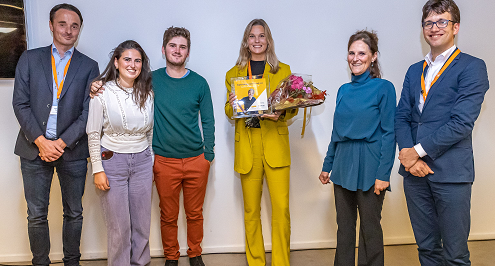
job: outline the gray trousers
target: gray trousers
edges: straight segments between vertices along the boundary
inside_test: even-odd
[[[122,154],[124,153],[114,153],[113,157],[107,160],[103,160],[103,167],[109,181],[110,190],[106,191],[98,191],[104,213],[107,230],[107,241],[108,265],[122,266],[125,265],[149,265],[151,257],[149,243],[151,212],[152,172],[152,157],[149,147],[145,151],[138,153]],[[102,151],[107,149],[102,147]]]
[[[335,266],[346,266],[355,265],[356,224],[358,210],[359,211],[360,223],[359,244],[358,251],[358,266],[384,266],[383,235],[381,225],[381,214],[385,191],[381,191],[380,195],[374,194],[374,185],[367,191],[351,191],[334,184],[334,190],[338,229],[337,232],[337,246],[334,263]]]

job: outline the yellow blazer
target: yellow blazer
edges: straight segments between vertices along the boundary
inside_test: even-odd
[[[289,133],[286,121],[297,115],[299,109],[291,109],[286,111],[285,117],[281,117],[278,121],[267,119],[260,120],[262,139],[264,157],[270,167],[282,167],[289,166],[291,162],[289,140]],[[235,149],[234,170],[241,174],[246,174],[251,170],[253,162],[253,157],[250,132],[245,126],[245,118],[235,119]],[[225,112],[228,118],[233,117],[233,109],[228,100],[231,89],[231,78],[247,76],[247,68],[241,69],[236,65],[226,73],[227,100],[225,104]],[[270,91],[274,91],[281,80],[285,78],[291,74],[290,66],[279,62],[280,69],[275,75],[269,72],[271,68],[268,63],[265,65],[264,76],[269,76],[270,86]]]

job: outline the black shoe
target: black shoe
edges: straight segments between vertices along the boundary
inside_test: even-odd
[[[189,257],[190,266],[205,266],[205,264],[203,263],[201,255],[196,257],[190,258]]]
[[[178,260],[166,260],[165,265],[166,266],[178,266]]]

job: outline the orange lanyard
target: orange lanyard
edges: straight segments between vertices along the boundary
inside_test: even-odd
[[[460,53],[461,52],[458,48],[450,57],[448,60],[437,74],[433,80],[430,85],[430,89],[438,79],[446,69],[452,62]],[[422,93],[424,101],[425,103],[429,91],[427,92],[425,88],[426,86],[425,84],[424,71],[427,65],[426,59],[423,65],[423,70],[421,78],[421,83]]]
[[[55,60],[53,54],[53,52],[51,56],[51,60],[53,76],[57,90],[57,99],[59,99],[63,86],[64,81],[70,64],[71,62],[72,54],[71,57],[67,63],[64,70],[64,75],[62,80],[59,85],[58,82],[58,77],[55,64]]]
[[[252,79],[252,72],[251,68],[250,61],[248,61],[248,66],[247,64],[248,71],[249,79]],[[262,77],[263,79],[264,74],[263,72]]]

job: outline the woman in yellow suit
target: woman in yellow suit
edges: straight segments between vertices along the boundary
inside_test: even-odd
[[[270,195],[272,210],[272,266],[285,266],[290,265],[290,221],[289,202],[290,160],[289,133],[286,121],[297,115],[297,108],[285,111],[249,119],[243,118],[235,120],[235,148],[234,171],[240,172],[244,203],[244,213],[246,240],[246,253],[248,264],[252,266],[264,266],[266,263],[260,216],[263,179],[265,174]],[[275,90],[280,81],[291,74],[290,67],[278,61],[274,49],[274,44],[269,27],[263,19],[254,19],[246,27],[241,45],[239,57],[235,66],[226,73],[227,101],[225,105],[225,113],[230,119],[233,115],[233,105],[236,98],[231,91],[231,78],[258,75],[269,76],[270,91]]]

